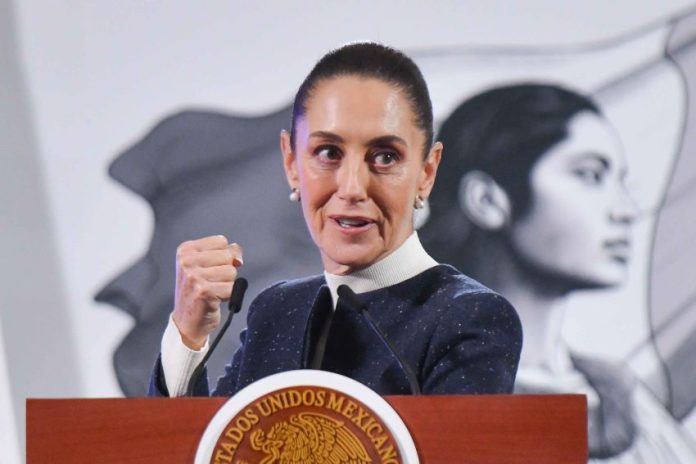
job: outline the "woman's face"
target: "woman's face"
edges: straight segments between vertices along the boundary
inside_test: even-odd
[[[624,157],[617,137],[605,119],[590,112],[580,112],[570,120],[568,137],[554,146],[538,160],[530,173],[531,201],[529,211],[511,225],[511,238],[514,248],[524,263],[554,277],[564,279],[579,287],[611,286],[620,283],[625,279],[630,252],[630,227],[635,217],[635,206],[626,191],[623,183],[626,170]]]
[[[300,190],[303,213],[313,239],[320,250],[325,269],[330,273],[345,274],[363,268],[385,257],[403,243],[413,230],[412,222],[414,202],[417,195],[426,198],[431,190],[440,158],[441,144],[435,144],[427,159],[423,160],[425,136],[415,123],[415,117],[409,103],[399,89],[378,79],[349,76],[342,76],[318,82],[306,103],[306,114],[296,122],[296,146],[293,152],[287,132],[281,135],[281,144],[289,185]]]

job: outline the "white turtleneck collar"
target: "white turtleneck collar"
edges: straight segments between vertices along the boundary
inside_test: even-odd
[[[394,285],[409,279],[439,264],[426,252],[421,243],[415,230],[404,242],[401,246],[384,258],[366,268],[347,275],[338,275],[324,272],[325,279],[330,290],[334,307],[338,301],[337,288],[343,284],[348,285],[355,293],[359,294]]]

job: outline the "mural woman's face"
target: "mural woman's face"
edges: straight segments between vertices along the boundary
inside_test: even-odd
[[[630,227],[635,217],[635,205],[625,190],[624,181],[626,166],[619,140],[606,120],[590,112],[580,112],[569,121],[568,137],[554,146],[538,160],[529,174],[531,191],[529,211],[511,225],[511,242],[522,261],[545,274],[569,281],[580,287],[598,287],[615,285],[624,281],[631,249]]]

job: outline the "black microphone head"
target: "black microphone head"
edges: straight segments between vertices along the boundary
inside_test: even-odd
[[[351,308],[357,311],[361,311],[364,310],[365,306],[355,293],[348,285],[342,284],[337,289],[337,293],[342,302]]]
[[[241,310],[243,299],[248,286],[248,283],[246,279],[242,277],[236,279],[233,285],[233,288],[228,305],[228,309],[236,314]]]

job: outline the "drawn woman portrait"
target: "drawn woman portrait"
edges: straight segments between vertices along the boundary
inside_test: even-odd
[[[574,392],[587,394],[590,461],[670,463],[696,462],[696,448],[677,423],[637,379],[623,365],[573,352],[562,340],[563,301],[572,291],[613,287],[625,282],[631,253],[631,227],[637,211],[623,183],[627,168],[619,136],[597,106],[590,98],[554,85],[521,84],[495,88],[479,94],[462,103],[444,122],[437,138],[445,146],[438,182],[430,198],[430,217],[420,232],[427,250],[437,259],[447,258],[454,266],[508,298],[517,309],[523,323],[524,342],[515,390],[520,393],[551,393]]]

